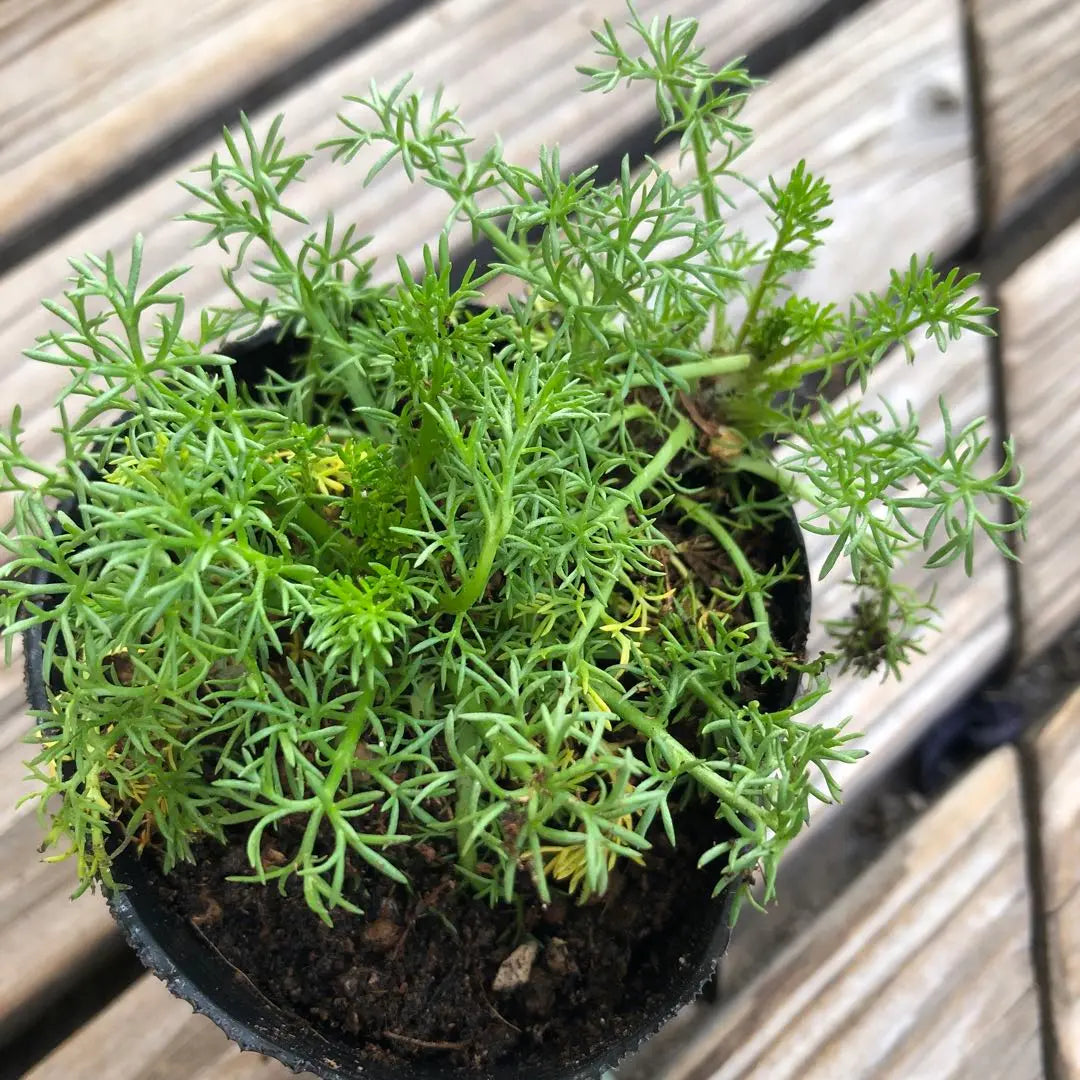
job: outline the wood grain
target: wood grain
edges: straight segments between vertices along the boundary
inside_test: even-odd
[[[19,55],[38,46],[66,25],[82,17],[95,7],[101,4],[102,0],[8,0],[0,6],[0,65],[6,64]]]
[[[27,771],[22,762],[32,756],[32,748],[26,744],[25,737],[31,731],[32,721],[29,717],[22,677],[21,648],[16,654],[12,665],[7,667],[0,665],[0,792],[4,793],[0,806],[0,838],[4,835],[10,826],[19,818],[30,814],[31,808],[27,803],[17,807],[16,802],[31,789],[23,784]]]
[[[290,0],[188,0],[181,4],[147,4],[138,0],[66,0],[56,5],[18,0],[5,4],[0,19],[0,119],[5,135],[0,152],[0,238],[129,165],[149,149],[168,143],[180,128],[235,101],[253,84],[277,72],[384,5],[387,0],[311,0],[299,5]]]
[[[831,226],[813,268],[797,284],[814,298],[846,301],[853,291],[885,286],[890,268],[906,264],[912,253],[946,255],[974,230],[976,223],[970,105],[964,74],[964,50],[957,2],[879,0],[863,8],[829,37],[798,57],[752,98],[745,115],[758,139],[738,164],[742,171],[758,181],[770,174],[785,177],[800,159],[830,182],[834,198]],[[763,210],[742,194],[732,221],[756,238],[767,236]]]
[[[320,0],[298,5],[291,0],[194,0],[184,5],[115,2],[77,5],[65,21],[0,62],[0,101],[8,104],[9,141],[0,152],[0,223],[12,230],[168,141],[176,130],[233,102],[244,108],[248,88],[380,8],[393,12],[390,0]],[[568,102],[561,83],[578,78],[565,48],[593,47],[586,31],[606,17],[622,20],[626,6],[607,0],[575,0],[552,14],[550,5],[521,0],[510,6],[496,0],[454,0],[405,20],[406,34],[416,42],[385,77],[393,82],[405,71],[425,69],[472,78],[478,94],[491,87],[491,103],[516,97],[517,108],[559,112]],[[745,12],[740,26],[722,39],[724,54],[746,48],[818,4],[821,0],[789,0]],[[381,36],[355,54],[368,62],[345,64],[357,74],[346,89],[355,93],[365,88],[388,41]],[[644,3],[643,15],[654,9],[677,15],[709,10],[701,0],[679,0],[665,4]],[[321,99],[324,118],[332,117],[343,89]],[[307,84],[307,91],[325,89],[332,67]],[[23,20],[28,36],[47,16],[36,12]],[[434,38],[424,36],[432,26],[439,28]],[[489,35],[498,26],[495,48]],[[608,123],[618,124],[619,107]]]
[[[803,157],[832,180],[836,200],[834,228],[820,266],[803,285],[812,296],[844,297],[854,289],[885,283],[888,269],[916,251],[947,250],[974,226],[973,169],[964,95],[962,49],[956,5],[935,0],[880,0],[781,71],[755,96],[746,115],[761,134],[742,165],[758,178],[788,171]],[[584,27],[618,0],[570,5],[553,18],[546,0],[528,0],[480,19],[476,0],[437,7],[380,40],[378,49],[362,50],[279,102],[300,148],[312,146],[335,132],[339,97],[365,86],[370,77],[387,84],[412,67],[421,86],[443,82],[479,140],[501,132],[510,158],[532,160],[539,144],[561,142],[566,167],[595,159],[598,130],[612,140],[636,128],[652,114],[651,95],[640,85],[631,93],[580,95],[573,65],[590,59],[592,44]],[[190,205],[188,196],[171,182],[154,181],[0,280],[0,356],[15,357],[50,325],[39,298],[61,293],[70,253],[127,249],[137,231],[147,236],[146,277],[181,263],[193,266],[184,284],[190,312],[223,299],[216,249],[188,250],[197,233],[174,218]],[[302,191],[300,208],[317,219],[332,207],[340,221],[355,221],[362,232],[377,232],[369,254],[385,259],[378,271],[384,278],[394,270],[387,256],[398,251],[414,260],[447,214],[441,194],[384,173],[366,192],[358,189],[364,166],[343,169],[320,158],[314,162]],[[745,48],[775,25],[761,15],[775,6],[695,0],[674,10],[700,16],[703,40],[713,61]],[[0,402],[22,401],[29,450],[46,455],[54,443],[48,406],[62,379],[61,369],[28,370],[16,362],[0,380]],[[744,197],[732,221],[756,236],[764,226],[764,215]],[[955,114],[937,114],[925,104],[940,92],[954,94],[961,105]],[[515,66],[501,60],[522,37],[531,44]],[[467,31],[475,53],[464,55],[454,45]],[[649,0],[641,12],[671,7],[662,0]],[[283,233],[294,242],[303,230],[297,225]],[[205,160],[209,147],[187,164]],[[823,84],[821,71],[837,73]],[[874,243],[865,242],[872,221]],[[678,167],[670,153],[664,163]]]
[[[0,1046],[44,1014],[57,998],[95,967],[120,954],[124,945],[101,896],[83,897],[74,903],[70,898],[76,883],[74,865],[55,866],[42,862],[36,850],[41,841],[41,827],[33,816],[25,816],[0,835],[0,976]],[[4,786],[5,799],[13,790]]]
[[[1023,546],[1020,573],[1023,652],[1029,657],[1053,640],[1080,616],[1080,502],[1075,495],[1080,485],[1080,275],[1080,223],[1076,223],[1017,271],[1001,288],[1003,355],[1008,422],[1015,437],[1018,458],[1027,478],[1026,494],[1032,503],[1029,541]]]
[[[150,975],[145,975],[89,1023],[27,1073],[24,1080],[70,1080],[77,1077],[92,1077],[96,1080],[256,1080],[284,1080],[298,1075],[274,1062],[253,1054],[242,1054],[208,1018],[194,1014],[188,1004],[171,996],[165,986]]]
[[[277,1061],[257,1054],[246,1052],[242,1053],[235,1047],[230,1045],[221,1057],[194,1076],[191,1080],[316,1080],[310,1073],[294,1073],[280,1065]],[[160,1080],[173,1080],[171,1074]],[[174,1080],[182,1080],[178,1074]]]
[[[1080,151],[1080,4],[1073,0],[970,0],[975,59],[980,79],[985,112],[982,119],[987,157],[990,217],[995,224],[1008,216],[1013,204],[1036,192],[1039,184]]]
[[[665,1073],[666,1080],[809,1080],[844,1077],[866,1080],[1035,1080],[1042,1076],[1035,987],[1028,942],[1029,900],[1025,874],[1024,833],[1015,753],[1005,748],[982,762],[935,806],[734,1001],[718,1012],[709,1027]]]
[[[1080,1075],[1080,783],[1080,690],[1074,693],[1035,740],[1039,782],[1038,809],[1044,883],[1045,920],[1050,981],[1050,995],[1062,1067],[1057,1075],[1072,1077]]]

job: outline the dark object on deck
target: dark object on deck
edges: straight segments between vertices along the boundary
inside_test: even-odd
[[[1001,746],[1015,741],[1024,731],[1024,718],[1018,706],[1009,700],[992,696],[987,692],[979,692],[953,708],[937,722],[914,751],[915,785],[921,793],[931,795],[941,791],[955,777],[978,758]]]

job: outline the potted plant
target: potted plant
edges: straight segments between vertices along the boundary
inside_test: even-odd
[[[973,281],[914,260],[881,294],[862,293],[844,310],[792,292],[828,225],[829,188],[802,165],[761,191],[773,237],[760,245],[724,228],[725,195],[751,134],[738,118],[753,81],[737,63],[715,73],[702,64],[692,20],[643,23],[630,9],[640,57],[605,27],[588,89],[608,92],[625,79],[652,81],[664,134],[677,136],[693,171],[681,182],[651,162],[600,184],[589,169],[564,177],[554,149],[532,170],[507,162],[496,145],[474,156],[453,111],[400,85],[359,98],[326,152],[343,161],[375,152],[367,180],[394,163],[447,193],[452,217],[415,274],[402,260],[395,285],[374,284],[358,236],[329,219],[291,252],[278,236],[307,156],[287,153],[276,122],[260,141],[245,119],[189,190],[201,204],[189,217],[234,258],[223,274],[235,302],[188,316],[174,270],[144,284],[139,240],[124,267],[111,256],[78,260],[64,303],[46,303],[61,324],[27,354],[71,373],[58,404],[64,456],[54,465],[22,452],[18,409],[0,443],[4,488],[17,494],[0,589],[8,646],[22,633],[36,729],[31,769],[50,847],[77,860],[81,890],[99,884],[146,963],[242,1044],[321,1074],[595,1076],[701,989],[742,901],[769,902],[781,852],[807,821],[810,800],[838,797],[829,765],[858,757],[843,730],[816,725],[806,711],[826,693],[832,663],[898,672],[930,617],[930,605],[892,580],[901,556],[922,547],[933,566],[971,557],[980,530],[1009,556],[1006,534],[1025,520],[1008,443],[1000,469],[981,470],[982,424],[947,430],[940,453],[921,440],[914,416],[796,394],[840,370],[861,384],[887,352],[923,331],[942,346],[963,332],[987,333]],[[824,573],[846,561],[856,593],[851,616],[832,625],[835,653],[805,656],[810,584],[793,503],[805,528],[834,538]],[[453,277],[449,233],[464,221],[494,254]],[[509,282],[504,307],[485,303],[486,287]],[[1014,525],[998,520],[1000,499],[1014,507]]]

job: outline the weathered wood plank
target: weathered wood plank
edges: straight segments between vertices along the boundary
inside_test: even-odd
[[[253,1054],[242,1054],[208,1018],[193,1014],[190,1006],[172,996],[161,982],[147,974],[86,1025],[26,1074],[25,1080],[69,1080],[74,1077],[93,1077],[97,1080],[190,1080],[193,1076],[206,1080],[283,1080],[297,1075],[278,1064]]]
[[[1080,5],[1073,0],[1027,0],[1023,5],[1012,0],[971,0],[970,9],[975,41],[974,61],[979,71],[985,112],[983,123],[988,161],[989,212],[993,223],[1000,223],[1017,201],[1035,192],[1039,184],[1080,150]]]
[[[35,818],[23,816],[13,827],[0,834],[0,954],[4,959],[0,969],[0,1046],[41,1015],[61,993],[76,983],[87,971],[123,950],[123,942],[100,897],[84,897],[73,903],[70,898],[75,886],[74,867],[45,864],[36,854],[42,833]],[[8,798],[14,789],[4,784],[1,788]]]
[[[740,995],[722,1010],[666,1074],[667,1080],[809,1080],[838,1077],[885,1080],[994,1078],[1020,1080],[1041,1078],[1036,992],[1028,945],[1029,900],[1025,873],[1024,832],[1015,752],[1005,748],[983,762],[932,809]]]
[[[817,295],[838,295],[883,280],[887,268],[917,250],[946,249],[974,225],[970,139],[963,111],[962,53],[956,8],[933,0],[877,3],[784,70],[753,101],[748,115],[763,134],[743,164],[755,176],[788,171],[802,156],[833,179],[837,202],[832,242],[808,290]],[[544,0],[515,5],[512,17],[476,19],[476,0],[441,6],[381,39],[377,49],[361,50],[310,85],[278,101],[300,146],[311,146],[334,132],[340,95],[363,88],[371,77],[386,83],[412,67],[421,86],[444,82],[478,139],[502,132],[510,157],[532,159],[539,144],[561,142],[566,166],[594,158],[598,131],[613,140],[644,122],[652,112],[649,92],[582,96],[573,66],[590,58],[592,44],[585,30],[601,13],[621,17],[618,0],[571,5],[554,17]],[[73,252],[125,249],[135,231],[147,235],[146,276],[185,261],[194,267],[185,282],[190,311],[224,298],[213,249],[187,250],[196,233],[173,219],[188,206],[186,194],[169,182],[155,181],[0,280],[0,355],[14,357],[50,324],[38,301],[61,292],[66,257]],[[440,192],[404,185],[400,177],[379,179],[366,193],[357,191],[364,166],[347,170],[319,161],[301,192],[301,208],[317,216],[332,206],[339,217],[378,234],[369,252],[376,257],[399,251],[414,257],[443,221],[447,209]],[[775,6],[695,0],[674,10],[701,16],[704,41],[714,61],[746,48],[777,24],[763,17]],[[60,372],[36,371],[31,380],[19,364],[0,380],[0,401],[22,400],[30,447],[44,452],[50,443],[48,405],[60,381]],[[925,105],[937,93],[954,94],[961,105],[956,114],[936,114]],[[501,60],[521,36],[531,43],[513,66]],[[466,55],[447,45],[467,34],[474,50]],[[755,229],[762,217],[747,210],[738,219]],[[650,0],[642,14],[672,8],[660,0]],[[864,243],[868,220],[875,222],[875,244]],[[820,71],[842,72],[823,86]],[[208,148],[190,161],[204,161]],[[388,261],[380,273],[394,273]]]
[[[26,707],[26,701],[23,674],[23,658],[21,642],[13,642],[12,663],[8,665],[2,662],[3,653],[0,645],[0,728],[5,720],[17,712],[23,712]],[[3,736],[0,736],[0,745],[3,745]]]
[[[102,1],[100,0],[21,0],[0,5],[0,64],[4,64],[21,53],[32,48],[71,21],[77,19]]]
[[[30,812],[29,805],[15,806],[15,800],[20,798],[28,789],[23,784],[26,773],[23,763],[29,755],[21,740],[25,726],[20,719],[17,725],[13,723],[6,724],[0,735],[0,788],[5,793],[4,804],[0,810],[0,834],[20,818],[27,816]]]
[[[297,1080],[314,1080],[311,1074],[295,1074],[284,1068],[275,1060],[252,1053],[241,1053],[231,1046],[216,1062],[198,1073],[192,1080]],[[170,1080],[170,1077],[159,1077],[155,1073],[155,1080]]]
[[[66,0],[59,4],[14,0],[0,13],[0,120],[6,133],[0,151],[0,235],[33,220],[135,160],[150,148],[165,143],[183,126],[235,99],[254,83],[288,67],[295,60],[383,6],[386,0],[314,0],[300,5],[288,0],[190,0],[183,4],[146,4],[139,1]]]
[[[22,784],[27,772],[23,762],[32,756],[32,748],[27,745],[24,738],[30,730],[32,722],[28,715],[19,664],[10,668],[0,667],[0,790],[5,794],[0,806],[0,838],[17,818],[24,816],[31,811],[28,805],[16,806],[16,801],[30,789]]]
[[[1075,497],[1080,484],[1080,278],[1075,270],[1080,263],[1080,226],[1079,222],[1058,237],[1007,280],[1001,290],[1003,353],[1007,418],[1015,437],[1019,461],[1027,477],[1027,494],[1032,504],[1029,542],[1024,546],[1020,575],[1023,651],[1029,657],[1050,642],[1080,615],[1080,545],[1075,541],[1080,525],[1080,501]]]
[[[892,267],[905,264],[912,253],[948,253],[975,229],[974,167],[959,4],[952,2],[878,0],[860,10],[825,40],[787,64],[772,82],[755,92],[744,115],[757,134],[757,141],[739,162],[740,170],[758,181],[770,174],[785,176],[800,159],[828,179],[834,194],[833,225],[815,255],[817,264],[798,285],[815,298],[847,300],[853,291],[883,286]],[[755,236],[767,236],[761,206],[750,209],[745,193],[732,220]]]
[[[1076,783],[1080,764],[1080,692],[1075,692],[1035,740],[1039,779],[1038,810],[1044,884],[1045,921],[1050,980],[1050,996],[1062,1067],[1059,1076],[1080,1076],[1080,784]]]

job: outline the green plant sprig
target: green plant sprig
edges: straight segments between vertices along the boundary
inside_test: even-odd
[[[1008,557],[1026,519],[1010,443],[994,468],[981,421],[956,430],[943,403],[944,449],[932,448],[909,409],[797,405],[791,392],[840,368],[863,387],[882,357],[924,332],[942,348],[963,332],[988,332],[973,281],[914,259],[881,293],[863,292],[844,310],[793,294],[790,276],[811,266],[828,224],[829,188],[802,163],[761,190],[774,237],[756,246],[724,224],[725,190],[752,135],[739,116],[754,81],[738,61],[716,72],[704,65],[692,19],[645,23],[630,8],[630,44],[606,25],[587,89],[608,92],[626,80],[653,82],[661,134],[676,133],[693,170],[681,181],[652,159],[602,184],[591,167],[565,174],[556,148],[542,151],[534,168],[508,162],[498,144],[476,153],[454,109],[411,92],[408,81],[352,99],[339,136],[317,150],[343,163],[374,152],[366,183],[392,165],[446,193],[448,222],[415,271],[400,259],[397,285],[375,287],[355,229],[317,224],[292,252],[279,236],[283,223],[308,224],[289,201],[312,156],[287,152],[278,120],[261,139],[245,118],[187,190],[200,204],[186,217],[231,256],[223,272],[232,303],[204,311],[188,337],[178,268],[144,285],[140,239],[122,269],[115,257],[77,259],[64,301],[45,303],[59,323],[27,355],[70,372],[58,402],[63,460],[46,466],[23,451],[19,410],[0,437],[0,489],[16,494],[0,588],[8,652],[17,633],[39,629],[50,690],[30,765],[49,846],[69,845],[83,885],[110,884],[117,846],[158,847],[166,870],[231,830],[246,830],[251,881],[298,885],[318,916],[359,909],[355,881],[362,865],[406,883],[406,846],[452,862],[472,889],[495,902],[568,889],[583,899],[603,893],[620,862],[643,860],[659,827],[674,841],[686,807],[707,804],[726,830],[701,863],[743,900],[758,869],[771,899],[781,853],[808,820],[811,801],[839,798],[833,767],[859,758],[847,732],[803,719],[828,690],[828,664],[899,673],[932,619],[932,602],[896,584],[893,569],[916,549],[936,568],[962,558],[969,574],[980,533]],[[859,596],[850,618],[830,624],[838,653],[811,661],[777,630],[774,595],[800,573],[795,559],[764,565],[753,541],[787,513],[790,499],[804,502],[803,527],[832,539],[826,573],[846,558]],[[290,367],[240,383],[221,340],[276,323],[302,344]],[[450,254],[462,222],[496,254],[453,284]],[[484,309],[482,288],[501,275],[513,283],[506,310]],[[792,703],[770,708],[776,689],[801,675],[811,681]]]

